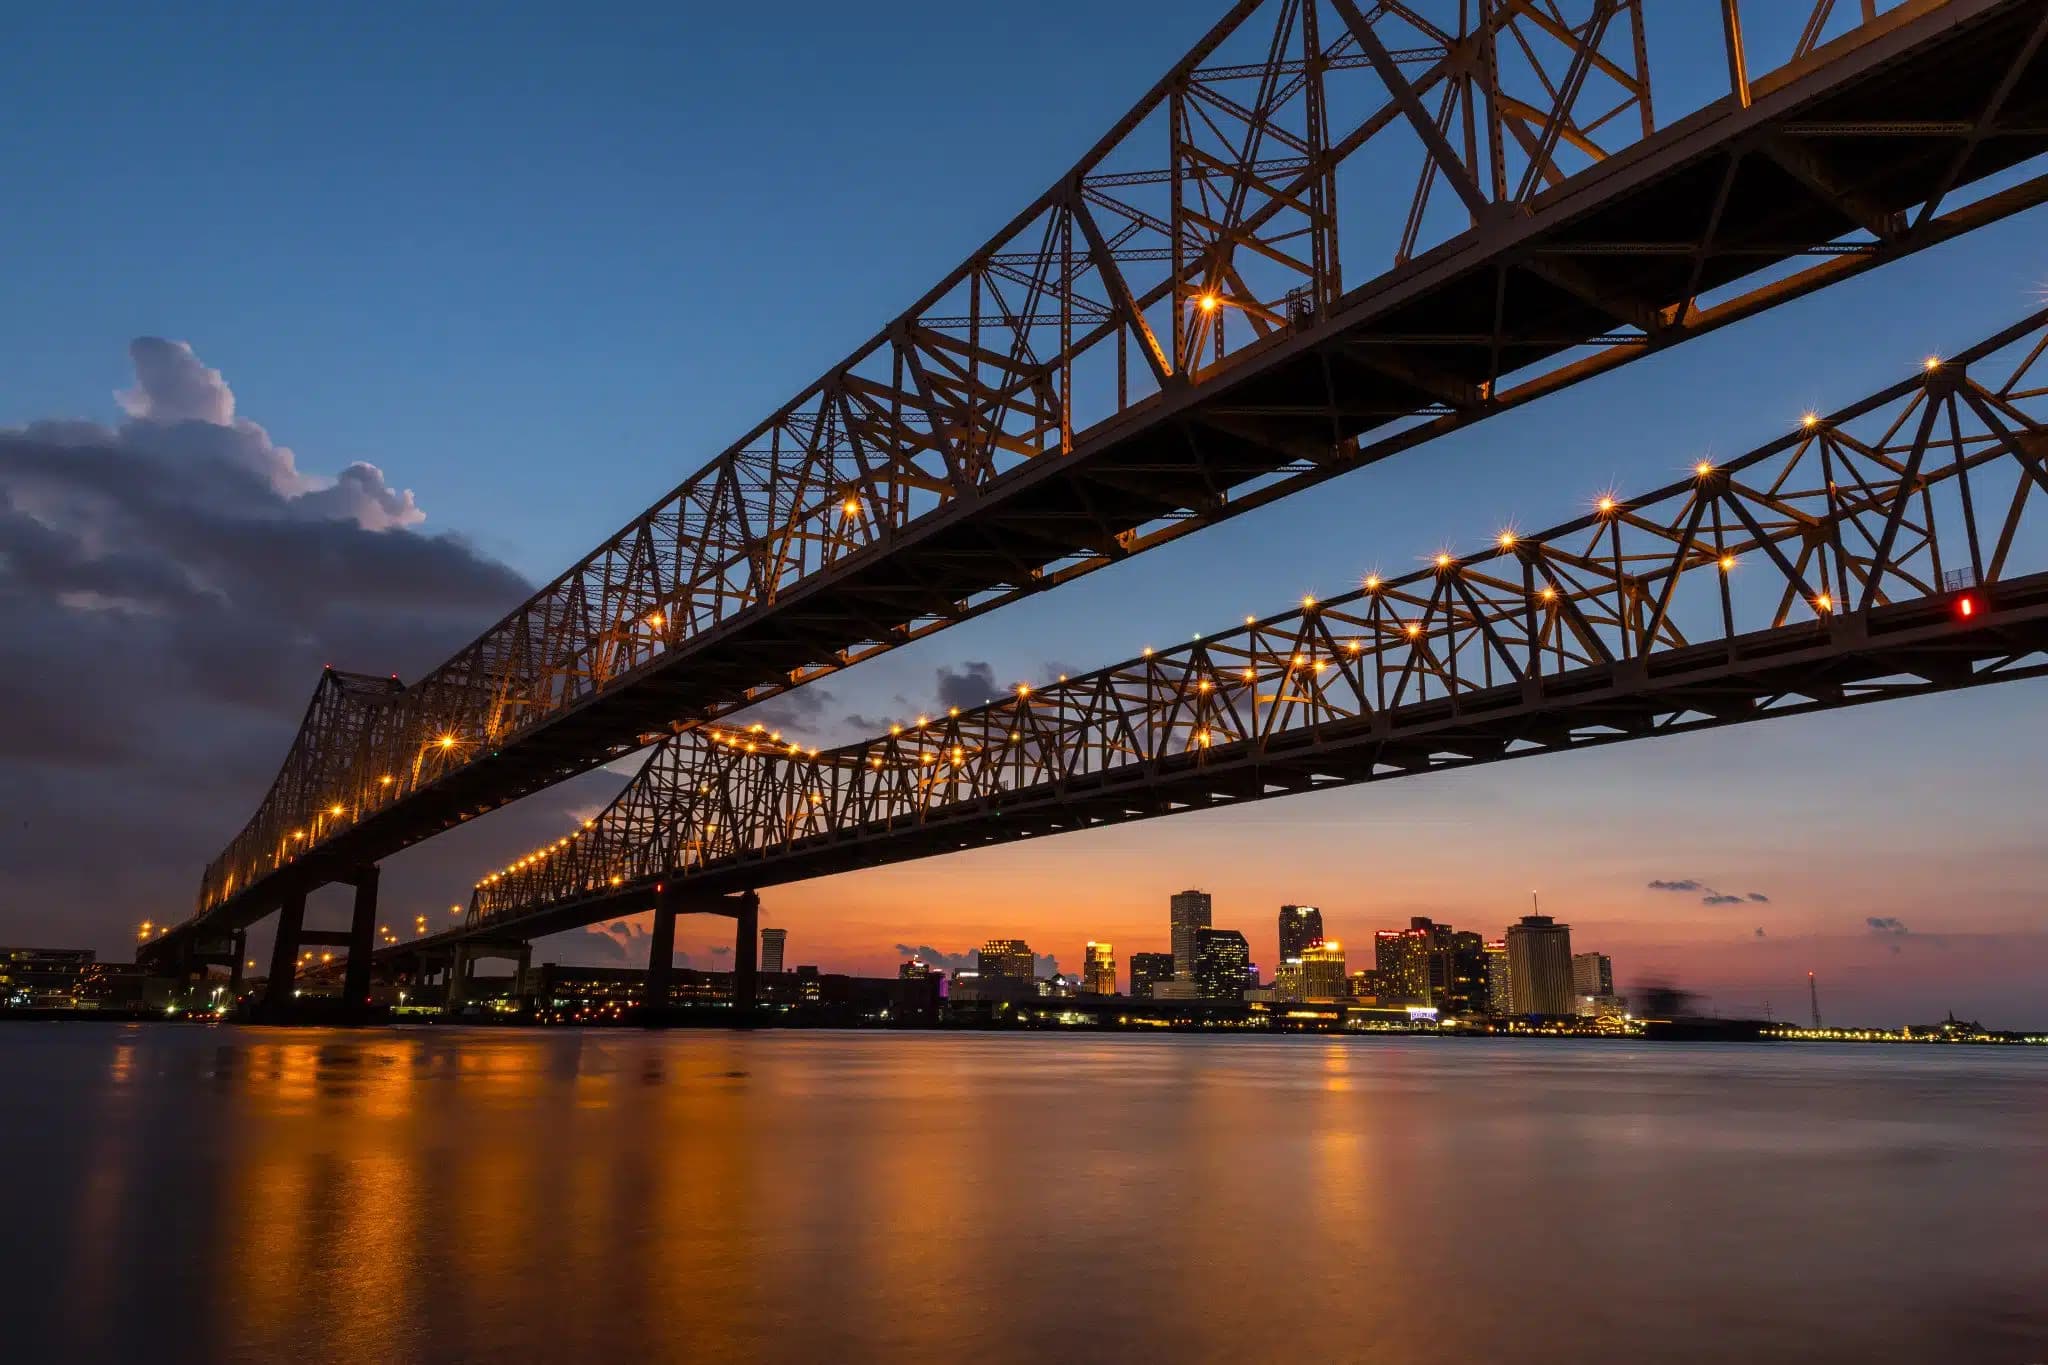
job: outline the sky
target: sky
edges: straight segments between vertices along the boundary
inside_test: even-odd
[[[137,922],[186,914],[201,869],[253,809],[282,759],[321,666],[417,677],[856,346],[1056,177],[1202,32],[1209,12],[1159,0],[1049,0],[1029,11],[913,0],[877,10],[797,1],[779,7],[66,5],[16,19],[15,117],[0,123],[0,170],[24,207],[1,218],[0,542],[0,943],[77,944],[125,957]],[[1359,942],[1418,913],[1497,935],[1536,894],[1628,983],[1669,977],[1733,1011],[1799,1012],[1812,968],[1831,1016],[1884,1023],[1956,1013],[2008,1024],[2048,1022],[2048,868],[2033,825],[2047,691],[2026,683],[1096,831],[772,889],[763,920],[789,928],[791,961],[885,973],[912,947],[956,957],[990,936],[1020,936],[1070,970],[1091,938],[1128,953],[1166,948],[1168,895],[1201,886],[1269,963],[1280,903],[1321,904],[1331,935]],[[1703,456],[1735,454],[2037,308],[2048,294],[2048,223],[2038,210],[916,645],[798,694],[813,739],[833,742],[931,706],[951,678],[1005,683],[1103,664],[1462,546],[1573,516],[1596,489],[1661,486]],[[478,874],[599,806],[623,779],[592,773],[390,860],[383,885],[389,923],[448,914]],[[1668,119],[1723,74],[1688,0],[1660,9],[1659,109]],[[631,923],[548,939],[540,960],[640,961]],[[708,920],[678,933],[690,962],[715,967],[727,951]]]

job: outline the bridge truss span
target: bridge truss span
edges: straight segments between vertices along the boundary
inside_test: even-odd
[[[2048,309],[1952,358],[1931,357],[1917,375],[1835,413],[1809,415],[1776,440],[1643,497],[1605,496],[1577,519],[1539,533],[1500,532],[1481,554],[1442,553],[1418,571],[1366,578],[1358,590],[1094,672],[1017,690],[1003,700],[825,751],[761,730],[706,728],[669,739],[618,799],[592,822],[478,883],[471,926],[539,933],[619,909],[656,882],[701,882],[707,895],[938,852],[1356,782],[2038,675],[2048,664]]]
[[[1746,35],[1734,0],[1241,1],[1075,165],[989,241],[851,354],[441,667],[379,703],[373,744],[335,752],[311,729],[256,814],[203,875],[191,928],[240,927],[301,892],[578,772],[899,645],[2048,200],[2048,180],[2022,164],[2048,151],[2048,17],[2033,0],[1904,0],[1749,7]],[[1657,25],[1689,23],[1724,44],[1729,92],[1674,120],[1653,96]]]

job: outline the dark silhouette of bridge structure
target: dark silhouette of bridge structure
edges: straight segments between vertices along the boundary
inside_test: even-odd
[[[2048,176],[2028,164],[2048,150],[2048,12],[2032,0],[1817,0],[1767,69],[1736,0],[1524,0],[1394,5],[1341,0],[1242,0],[1045,194],[875,336],[451,660],[415,682],[327,671],[271,792],[203,876],[193,916],[144,947],[168,964],[240,955],[243,931],[276,913],[273,998],[297,961],[307,894],[335,882],[357,888],[347,947],[351,1001],[369,979],[379,859],[574,774],[658,743],[649,771],[699,772],[746,753],[726,718],[757,702],[885,651],[2001,219],[2048,199]],[[1462,671],[1452,685],[1410,662],[1400,703],[1373,709],[1373,726],[1446,724],[1470,711],[1467,681],[1519,690],[1531,737],[1646,705],[1591,689],[1567,715],[1564,664],[1610,670],[1606,691],[1629,688],[1679,628],[1670,602],[1649,610],[1650,634],[1615,648],[1562,581],[1550,643],[1460,658],[1448,617],[1411,619]],[[857,855],[842,829],[837,852],[727,848],[743,825],[727,825],[670,870],[621,863],[621,894],[687,885],[710,906]],[[1074,769],[1047,798],[1035,764],[1064,764],[1040,738],[963,760],[928,777],[1019,765],[1006,819],[1054,830],[1109,817],[1120,781]],[[1675,120],[1659,120],[1646,30],[1690,10],[1720,36],[1726,93]],[[1257,697],[1236,686],[1206,705],[1205,753],[1145,761],[1317,786],[1344,773],[1293,778],[1241,745],[1330,747],[1326,733],[1257,735]],[[1873,594],[1836,583],[1819,625],[1836,644],[1911,616],[1885,550]],[[453,940],[479,945],[583,912],[516,901],[496,873]],[[866,829],[879,781],[818,771],[803,804]],[[1802,564],[1765,520],[1743,529],[1749,562]],[[1405,728],[1350,760],[1413,771],[1417,741]],[[1975,626],[2020,629],[2023,591],[2004,578]],[[646,817],[686,830],[644,775],[605,819],[645,798]],[[1443,578],[1446,606],[1493,590],[1477,564]],[[1221,799],[1193,781],[1157,797],[1179,809]],[[935,851],[955,818],[943,802],[920,815]],[[2039,458],[2023,421],[2005,461]],[[1509,619],[1481,613],[1480,641],[1504,640]],[[1482,736],[1450,737],[1441,752],[1486,751]],[[1732,492],[1715,516],[1764,513]],[[1561,563],[1503,546],[1530,573]],[[1364,660],[1317,659],[1348,678]],[[766,820],[735,786],[734,811]],[[1331,606],[1302,618],[1336,630]],[[800,764],[759,764],[792,782]],[[1317,713],[1292,701],[1267,717]]]

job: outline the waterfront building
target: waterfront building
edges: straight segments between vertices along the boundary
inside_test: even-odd
[[[1274,1000],[1285,1002],[1297,1002],[1304,999],[1304,964],[1299,958],[1291,960],[1283,960],[1277,969],[1274,983],[1271,988],[1271,995]]]
[[[784,969],[787,930],[778,928],[762,928],[760,932],[760,949],[759,972],[780,974]]]
[[[1007,983],[1026,994],[1036,994],[1035,955],[1027,942],[1022,940],[990,939],[977,954],[977,968],[985,991],[1000,982]]]
[[[68,1008],[76,1005],[81,977],[95,961],[96,955],[93,949],[61,949],[18,947],[0,947],[0,1007]]]
[[[1379,989],[1377,969],[1367,968],[1350,973],[1347,982],[1349,994],[1352,1000],[1369,1004],[1377,1003]]]
[[[1087,944],[1082,986],[1083,993],[1095,995],[1113,995],[1117,993],[1117,971],[1112,943],[1091,941]]]
[[[1194,979],[1196,956],[1196,934],[1211,925],[1212,899],[1209,893],[1190,889],[1173,895],[1170,899],[1171,946],[1174,965],[1174,979],[1188,983]]]
[[[1596,952],[1576,953],[1571,958],[1573,992],[1580,996],[1613,996],[1613,977],[1611,960],[1607,955]]]
[[[1319,907],[1300,905],[1284,905],[1279,909],[1278,926],[1278,962],[1300,961],[1307,946],[1324,941],[1323,919]]]
[[[1507,929],[1511,1008],[1514,1015],[1566,1016],[1573,1013],[1572,967],[1569,926],[1556,923],[1552,917],[1532,913]]]
[[[1446,956],[1448,981],[1437,1001],[1442,1014],[1455,1017],[1487,1014],[1490,1009],[1488,966],[1483,936],[1473,931],[1457,931],[1449,935],[1450,947]]]
[[[1417,919],[1408,930],[1379,930],[1375,936],[1375,966],[1378,976],[1378,998],[1382,1004],[1425,1006],[1432,1003],[1431,969],[1434,941],[1427,919]]]
[[[1251,964],[1248,943],[1241,931],[1230,929],[1201,928],[1196,931],[1194,981],[1198,994],[1204,999],[1235,1002],[1240,1000],[1250,982]]]
[[[1487,970],[1487,1013],[1497,1017],[1507,1017],[1513,1014],[1510,984],[1511,980],[1507,943],[1504,939],[1485,941],[1483,949]]]
[[[1319,940],[1305,947],[1300,962],[1301,982],[1299,999],[1306,1001],[1343,1001],[1349,995],[1345,957],[1340,942]]]
[[[1172,953],[1160,952],[1133,953],[1130,960],[1131,997],[1141,999],[1153,998],[1155,984],[1173,981],[1174,959]]]
[[[1575,1013],[1581,1017],[1596,1018],[1609,1018],[1627,1013],[1627,1002],[1625,998],[1608,993],[1574,995]]]

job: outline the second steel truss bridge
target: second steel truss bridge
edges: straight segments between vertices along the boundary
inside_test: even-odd
[[[2027,164],[2048,150],[2048,10],[2037,0],[1821,0],[1741,8],[1737,0],[1236,0],[1210,32],[1058,181],[872,338],[448,662],[411,684],[329,674],[269,795],[203,876],[193,918],[147,948],[165,959],[238,930],[332,881],[374,888],[377,859],[548,784],[871,655],[2019,211],[2048,197],[2048,181]],[[1720,43],[1703,54],[1727,93],[1679,117],[1655,100],[1657,26],[1691,19]]]

